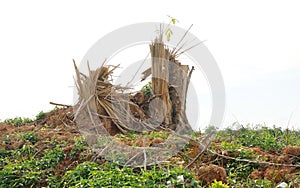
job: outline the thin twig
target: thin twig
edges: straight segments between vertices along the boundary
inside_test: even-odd
[[[61,106],[66,107],[73,107],[70,105],[60,104],[58,103],[50,102],[51,105]]]
[[[181,38],[180,40],[175,47],[175,49],[174,47],[171,53],[172,54],[173,54],[179,45],[183,40],[186,36],[188,32],[189,32],[193,25],[193,23],[184,34]]]
[[[196,45],[193,45],[190,47],[186,49],[181,52],[176,54],[177,56],[177,57],[189,50],[205,42],[206,41],[199,41],[201,42],[194,44]]]

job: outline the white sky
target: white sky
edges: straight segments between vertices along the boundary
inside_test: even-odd
[[[125,25],[146,21],[168,22],[166,15],[170,15],[180,20],[179,27],[187,28],[193,23],[192,33],[202,40],[206,40],[205,44],[214,56],[220,68],[224,78],[227,96],[225,126],[237,120],[242,123],[264,123],[271,125],[286,126],[292,113],[289,127],[300,127],[300,16],[300,3],[296,1],[263,1],[259,0],[245,1],[238,0],[234,1],[166,1],[142,1],[138,0],[124,1],[60,1],[56,0],[46,1],[12,1],[0,1],[0,119],[18,116],[34,117],[41,110],[47,111],[53,108],[49,101],[67,104],[73,104],[73,72],[72,57],[79,63],[87,51],[95,42],[106,34]],[[210,114],[203,109],[203,114]]]

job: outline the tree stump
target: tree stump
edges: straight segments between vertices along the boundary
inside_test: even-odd
[[[186,114],[186,100],[188,87],[191,75],[193,68],[189,71],[189,65],[181,65],[181,63],[175,59],[175,54],[171,54],[170,50],[166,47],[162,41],[162,37],[161,37],[155,39],[153,43],[150,45],[150,49],[152,61],[151,73],[152,75],[152,88],[155,99],[160,99],[152,101],[154,106],[155,115],[153,116],[162,122],[162,124],[172,127],[174,129],[178,128],[187,130],[191,130]]]

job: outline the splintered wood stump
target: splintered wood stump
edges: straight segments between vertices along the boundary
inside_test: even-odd
[[[152,59],[152,65],[151,69],[152,77],[152,86],[153,94],[157,97],[152,101],[154,109],[152,116],[153,117],[159,121],[166,124],[171,124],[172,122],[172,117],[171,115],[172,111],[172,107],[169,95],[169,61],[170,53],[168,49],[167,50],[161,40],[157,39],[155,39],[154,44],[153,42],[150,46],[150,50]]]
[[[177,128],[183,128],[181,129],[191,130],[191,126],[189,124],[186,114],[186,102],[187,92],[191,74],[193,70],[193,68],[189,73],[189,66],[187,65],[181,65],[180,61],[174,60],[176,59],[172,57],[168,60],[170,60],[169,65],[169,92],[170,98],[172,102],[172,122],[177,125]]]
[[[150,45],[150,49],[152,60],[151,75],[152,73],[152,86],[153,94],[156,96],[155,99],[161,99],[159,100],[154,100],[153,103],[155,113],[152,115],[166,125],[172,127],[173,130],[177,128],[187,130],[191,130],[186,114],[186,100],[188,87],[191,75],[193,68],[189,71],[189,65],[181,65],[181,63],[175,59],[174,54],[171,54],[170,50],[166,48],[161,38],[156,38],[154,42]]]

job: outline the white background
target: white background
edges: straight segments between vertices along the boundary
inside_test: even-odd
[[[206,40],[205,44],[214,56],[220,68],[224,78],[227,96],[225,126],[237,120],[241,123],[265,123],[269,125],[287,126],[290,118],[289,127],[300,127],[300,25],[300,6],[297,1],[242,1],[238,0],[234,1],[143,1],[139,0],[121,1],[49,1],[13,1],[0,1],[0,119],[18,116],[34,117],[41,110],[46,111],[53,108],[49,101],[67,104],[73,104],[73,72],[72,57],[79,63],[89,48],[99,39],[111,31],[126,25],[141,22],[153,21],[158,22],[168,22],[167,14],[180,20],[179,27],[186,28],[193,24],[192,33],[202,40]]]

